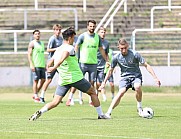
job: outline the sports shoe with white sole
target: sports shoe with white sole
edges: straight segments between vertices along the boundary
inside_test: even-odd
[[[40,103],[45,103],[45,99],[40,97],[39,100],[40,98]]]
[[[79,101],[80,106],[81,105],[83,104],[83,100],[81,98]]]
[[[138,115],[141,117],[143,117],[143,110],[140,106],[139,108],[137,108]]]
[[[100,115],[99,114],[98,119],[111,119],[105,115]]]
[[[40,117],[41,116],[41,112],[40,111],[36,111],[29,119],[30,121],[34,121]]]
[[[111,114],[107,113],[104,115],[109,118],[110,120],[111,118]]]
[[[72,105],[73,107],[74,103],[74,99],[71,99],[71,101],[70,105]]]

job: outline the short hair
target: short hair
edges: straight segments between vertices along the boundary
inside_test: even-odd
[[[34,35],[36,33],[34,32],[39,32],[39,33],[41,32],[37,29],[36,28],[33,32]]]
[[[88,20],[87,23],[88,26],[90,22],[91,23],[92,23],[96,25],[96,21],[94,20]]]
[[[59,24],[54,24],[53,26],[53,30],[55,30],[57,28],[61,28],[62,30],[62,26]]]
[[[124,38],[120,38],[118,41],[118,45],[124,45],[128,44],[127,40]]]
[[[105,29],[102,25],[99,29],[99,31],[102,30],[106,32],[106,27]]]
[[[69,28],[64,31],[63,31],[62,35],[64,40],[68,40],[68,38],[74,36],[72,35],[76,35],[76,33],[73,27],[69,27]]]

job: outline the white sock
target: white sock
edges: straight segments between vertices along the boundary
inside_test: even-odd
[[[137,108],[142,108],[142,102],[137,102]]]
[[[44,113],[48,111],[48,108],[45,106],[39,110],[41,111],[39,112]]]
[[[71,105],[74,105],[74,99],[72,97],[71,101]]]
[[[83,92],[79,91],[79,99],[82,100],[82,93]]]
[[[99,115],[103,115],[104,114],[102,110],[101,106],[97,106],[99,107],[95,107],[98,114]]]
[[[44,98],[45,92],[46,91],[42,90],[41,93],[40,97],[43,98]]]
[[[108,100],[107,99],[105,94],[102,94],[103,100],[104,101]]]
[[[89,95],[89,103],[93,102],[92,101],[91,97]]]
[[[98,90],[97,89],[95,90],[96,94],[98,94]]]
[[[34,93],[34,97],[37,98],[38,98],[38,93]]]
[[[70,91],[68,98],[69,99],[71,100],[72,99],[74,94],[71,92]]]
[[[111,108],[109,108],[107,112],[109,115],[111,114],[113,109]]]

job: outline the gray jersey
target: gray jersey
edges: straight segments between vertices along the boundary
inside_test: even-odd
[[[98,49],[97,58],[98,58],[98,62],[97,69],[104,69],[106,62],[99,50]],[[102,39],[102,45],[104,50],[107,55],[108,55],[109,51],[109,42],[108,41],[104,39],[103,41]]]
[[[48,45],[47,47],[51,49],[52,48],[56,48],[62,45],[63,41],[63,39],[60,35],[57,39],[54,34],[53,36],[51,36],[49,40]],[[48,56],[48,60],[49,59],[53,56],[54,52],[49,52]]]
[[[135,77],[137,78],[142,77],[141,71],[139,67],[139,63],[144,64],[145,62],[144,58],[137,52],[132,50],[133,49],[128,49],[128,54],[125,56],[124,56],[120,53],[116,54],[113,58],[111,65],[112,69],[113,68],[118,64],[120,68],[121,72],[121,77]]]

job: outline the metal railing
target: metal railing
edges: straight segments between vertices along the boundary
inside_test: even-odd
[[[0,9],[0,13],[3,12],[11,12],[12,14],[16,11],[21,12],[21,10],[24,14],[24,30],[26,30],[28,26],[28,12],[33,11],[39,12],[40,11],[73,11],[74,15],[74,18],[75,30],[78,30],[78,14],[76,8],[41,8],[29,9],[25,9],[19,8],[17,9]]]
[[[139,32],[159,32],[174,31],[181,31],[181,28],[153,28],[155,29],[148,28],[145,28],[141,29],[135,29],[132,33],[131,41],[133,50],[137,49],[136,48],[135,43],[136,37],[136,33]]]
[[[159,9],[169,9],[167,10],[176,9],[181,9],[181,6],[172,6],[168,5],[170,6],[153,6],[151,9],[151,14],[150,12],[151,16],[151,22],[150,20],[151,29],[155,28],[154,27],[154,10]]]
[[[107,21],[104,26],[104,27],[108,27],[107,26],[111,21],[111,26],[110,24],[111,28],[111,34],[113,34],[113,29],[114,27],[113,22],[113,18],[123,4],[124,2],[124,13],[127,13],[127,0],[121,0],[121,2],[120,2],[115,10],[114,9],[117,4],[120,0],[115,0],[111,7],[109,9],[100,22],[97,26],[95,30],[96,33],[98,30],[103,24],[109,15],[110,15],[109,19]],[[111,11],[112,13],[110,16]]]

